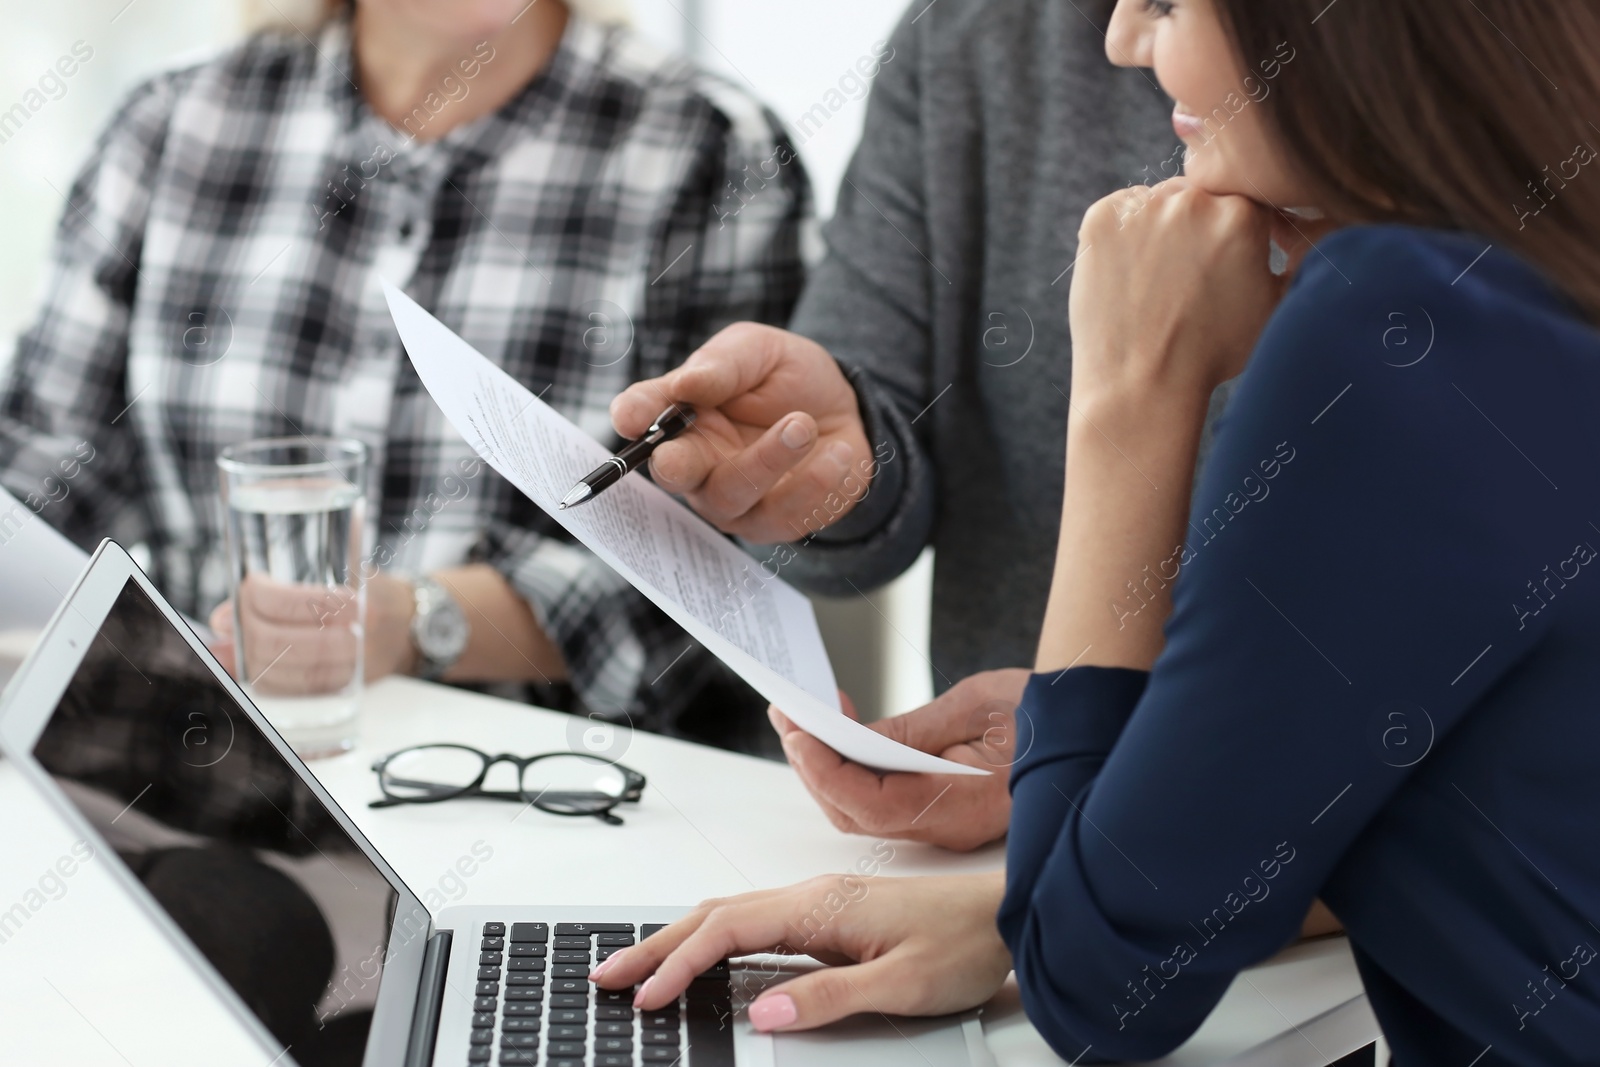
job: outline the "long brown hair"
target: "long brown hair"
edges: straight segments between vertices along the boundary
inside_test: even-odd
[[[1268,125],[1303,174],[1320,186],[1334,215],[1351,220],[1399,222],[1477,232],[1538,266],[1585,309],[1592,321],[1600,321],[1600,127],[1600,66],[1600,4],[1574,0],[1290,0],[1214,0],[1247,69],[1288,43],[1295,51],[1274,92],[1261,101]]]

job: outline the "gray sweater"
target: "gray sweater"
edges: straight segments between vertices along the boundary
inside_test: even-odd
[[[798,550],[782,574],[809,591],[842,596],[885,583],[904,571],[928,543],[936,549],[932,623],[933,681],[939,691],[974,671],[1032,664],[1051,575],[1059,523],[1070,366],[1067,301],[1080,217],[1092,202],[1133,182],[1150,183],[1174,175],[1182,162],[1167,99],[1146,71],[1113,68],[1106,59],[1103,30],[1112,0],[916,0],[891,38],[893,52],[873,87],[861,142],[841,187],[836,215],[824,231],[828,253],[804,293],[791,328],[822,343],[852,374],[875,450],[894,449],[865,498],[849,515]]]

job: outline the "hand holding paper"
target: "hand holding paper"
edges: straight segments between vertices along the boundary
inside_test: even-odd
[[[627,477],[583,508],[559,510],[562,493],[609,455],[606,449],[468,345],[399,290],[385,283],[385,294],[398,331],[419,376],[448,419],[480,456],[803,729],[852,760],[887,770],[979,775],[987,772],[914,750],[871,730],[841,712],[833,673],[808,599],[777,576],[771,576],[716,530],[641,475]]]

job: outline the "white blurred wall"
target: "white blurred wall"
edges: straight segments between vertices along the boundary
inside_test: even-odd
[[[0,115],[18,104],[38,106],[18,128],[0,124],[0,363],[8,359],[16,335],[30,319],[48,243],[73,176],[122,94],[143,76],[216,47],[238,34],[238,9],[227,0],[89,0],[43,3],[33,0],[0,0]],[[91,54],[70,77],[60,78],[56,65],[76,47]]]
[[[32,316],[48,242],[74,173],[123,93],[143,76],[227,45],[243,31],[244,4],[228,0],[0,0],[0,114],[21,102],[29,118],[9,134],[0,127],[0,367],[8,360],[15,338]],[[820,215],[830,214],[841,174],[859,136],[868,88],[857,67],[888,34],[904,9],[901,0],[579,0],[608,7],[631,6],[634,25],[663,46],[686,53],[708,67],[748,86],[789,125],[812,179]],[[840,678],[869,715],[904,710],[928,698],[926,585],[930,566],[925,558],[911,577],[870,598],[819,605]],[[90,56],[64,78],[56,64],[75,49]],[[291,10],[297,0],[252,0],[263,10]]]

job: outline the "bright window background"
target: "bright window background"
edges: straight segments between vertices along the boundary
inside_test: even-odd
[[[126,91],[148,74],[205,54],[239,35],[238,9],[226,0],[79,0],[55,3],[32,0],[0,0],[0,22],[8,31],[0,36],[0,138],[9,135],[0,146],[0,234],[0,335],[7,360],[16,337],[32,317],[49,242],[71,182],[99,132]],[[57,90],[48,81],[58,60],[80,42],[93,53]],[[15,106],[40,102],[15,131],[4,115]]]
[[[32,317],[50,238],[74,175],[124,93],[142,78],[167,67],[193,61],[238,39],[243,27],[243,5],[225,0],[0,0],[0,117],[19,103],[29,113],[18,127],[0,123],[0,203],[0,366],[9,360],[15,338]],[[790,127],[813,183],[820,215],[831,214],[836,187],[861,131],[865,91],[854,68],[890,31],[905,7],[895,0],[631,0],[634,25],[664,47],[681,52],[752,89]],[[818,603],[840,681],[868,716],[908,709],[928,698],[927,603],[931,562],[927,555],[906,578],[866,599]],[[56,79],[54,67],[76,45],[93,53],[70,78]],[[256,0],[265,9],[290,8],[294,0]]]

